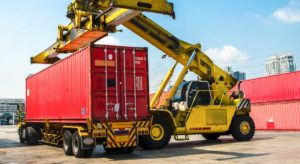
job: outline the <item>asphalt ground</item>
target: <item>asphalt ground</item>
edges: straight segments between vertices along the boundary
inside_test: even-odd
[[[16,126],[0,126],[0,163],[28,163],[32,164],[39,163],[120,163],[124,164],[129,163],[141,164],[146,163],[205,163],[273,163],[271,164],[278,163],[283,164],[290,163],[295,164],[300,163],[300,132],[275,132],[257,131],[253,140],[249,142],[237,142],[230,136],[223,136],[217,141],[207,141],[199,135],[190,136],[190,140],[182,142],[174,141],[172,140],[168,146],[162,150],[147,151],[139,148],[132,154],[128,155],[112,154],[106,154],[101,146],[98,145],[92,158],[84,159],[78,159],[72,156],[65,156],[63,152],[62,148],[41,143],[39,145],[30,147],[19,143]]]

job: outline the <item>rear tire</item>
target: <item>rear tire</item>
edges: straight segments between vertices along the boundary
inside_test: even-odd
[[[207,140],[219,140],[217,139],[221,136],[219,134],[213,133],[211,134],[202,134],[203,137]]]
[[[73,155],[72,146],[72,133],[68,130],[66,130],[63,135],[63,149],[65,154],[69,156]]]
[[[87,149],[83,149],[83,145],[81,137],[78,132],[79,131],[77,131],[73,133],[72,138],[72,151],[75,157],[80,158],[87,158],[92,156],[93,154],[94,148]]]
[[[234,117],[232,122],[231,131],[233,138],[238,141],[248,141],[252,139],[255,133],[255,126],[254,122],[251,117],[250,117],[247,115],[238,115]]]
[[[24,142],[26,145],[33,146],[38,144],[38,140],[39,136],[38,132],[32,127],[27,127],[25,130],[25,138]]]
[[[151,126],[150,133],[150,135],[140,136],[139,137],[139,141],[138,145],[142,148],[148,150],[154,150],[161,149],[168,145],[169,141],[170,141],[171,137],[172,130],[168,122],[164,117],[158,116],[154,116],[153,123]]]
[[[19,139],[20,143],[23,144],[25,143],[25,140],[26,136],[22,133],[25,133],[25,129],[22,127],[18,129]]]

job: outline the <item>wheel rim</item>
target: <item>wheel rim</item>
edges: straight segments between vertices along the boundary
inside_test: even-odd
[[[156,124],[152,126],[150,132],[150,134],[151,138],[157,141],[162,139],[164,135],[164,129],[161,125],[157,124]]]
[[[240,125],[240,130],[242,134],[247,135],[250,133],[250,127],[251,129],[249,122],[245,121],[243,121]]]
[[[63,145],[65,150],[69,149],[68,148],[69,141],[66,135],[66,133],[63,138]]]
[[[73,144],[74,155],[75,154],[77,154],[78,150],[78,142],[79,142],[77,137],[74,137]]]

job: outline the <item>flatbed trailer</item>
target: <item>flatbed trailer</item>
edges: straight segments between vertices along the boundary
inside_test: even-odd
[[[150,119],[148,81],[148,55],[147,48],[94,45],[92,44],[76,52],[72,55],[38,73],[27,78],[26,83],[26,112],[25,119],[19,123],[19,129],[20,141],[29,145],[36,145],[40,139],[46,143],[58,145],[62,144],[66,155],[74,155],[77,157],[88,157],[92,155],[96,144],[103,144],[106,151],[113,152],[120,152],[129,153],[133,151],[137,144],[137,139],[139,135],[149,135]]]

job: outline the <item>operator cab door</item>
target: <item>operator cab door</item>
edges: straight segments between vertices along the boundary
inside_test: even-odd
[[[172,114],[177,115],[177,111],[185,112],[189,110],[189,109],[198,105],[202,105],[206,106],[209,105],[212,99],[209,83],[205,81],[192,81],[188,82],[184,81],[180,86],[176,92],[174,98],[173,96],[172,104],[172,108],[174,112],[175,113]]]
[[[209,83],[205,81],[191,81],[186,92],[186,99],[188,108],[191,108],[198,105],[209,105],[211,101],[212,98],[210,90]]]

